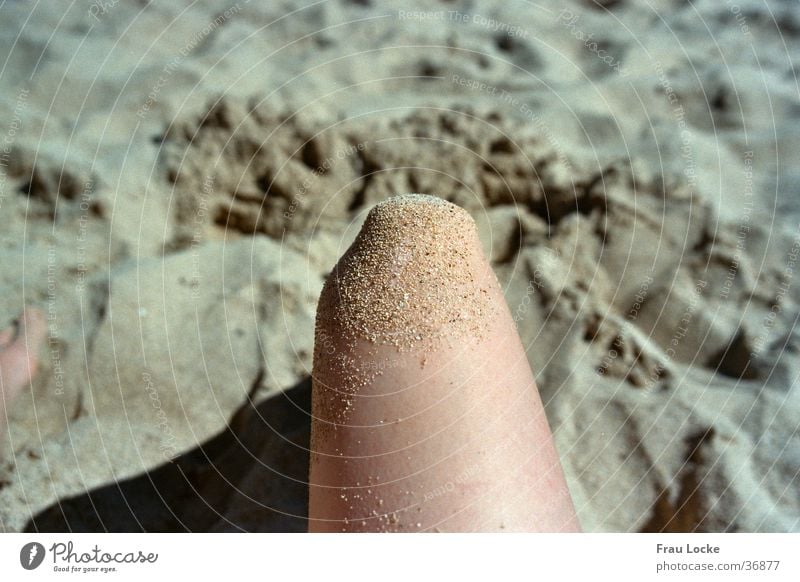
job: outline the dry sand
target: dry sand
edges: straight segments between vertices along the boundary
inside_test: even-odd
[[[516,320],[539,384],[582,525],[586,531],[800,531],[799,259],[800,253],[800,84],[800,13],[791,1],[510,2],[448,3],[346,1],[261,3],[240,1],[226,8],[217,2],[77,2],[69,5],[10,3],[0,5],[0,88],[0,320],[10,321],[27,302],[46,311],[51,329],[40,376],[15,406],[0,472],[0,530],[305,530],[309,387],[315,304],[325,278],[374,203],[404,192],[435,193],[472,213]]]

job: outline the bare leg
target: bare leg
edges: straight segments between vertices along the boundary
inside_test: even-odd
[[[465,210],[428,196],[397,197],[372,209],[359,236],[329,277],[320,301],[315,342],[309,531],[577,531],[579,527],[531,370],[497,280],[482,253],[473,222]]]
[[[25,387],[29,385],[37,370],[40,348],[45,337],[47,328],[44,314],[40,310],[32,308],[26,308],[15,325],[0,332],[0,443],[6,435],[8,420],[8,412],[13,401]]]

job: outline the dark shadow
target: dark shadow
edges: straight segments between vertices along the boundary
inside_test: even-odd
[[[173,460],[136,477],[101,487],[72,498],[61,499],[32,518],[25,528],[26,532],[140,532],[229,531],[304,532],[307,528],[307,516],[311,381],[307,378],[293,387],[268,399],[255,407],[248,402],[234,414],[229,425],[223,432]]]
[[[701,487],[707,461],[707,449],[715,435],[715,430],[709,427],[695,432],[684,438],[686,450],[681,472],[677,477],[677,497],[670,495],[669,489],[665,488],[661,491],[652,508],[653,514],[645,525],[640,529],[640,533],[677,533],[714,531],[714,528],[705,523],[708,513],[706,500],[702,494]]]

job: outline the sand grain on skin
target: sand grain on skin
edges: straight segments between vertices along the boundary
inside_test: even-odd
[[[489,300],[489,289],[477,284],[477,270],[484,261],[474,221],[462,208],[434,196],[409,194],[395,197],[377,205],[371,210],[357,238],[330,275],[321,295],[317,316],[314,362],[314,382],[316,393],[313,413],[318,422],[311,442],[315,444],[338,425],[346,424],[356,395],[391,364],[365,366],[365,362],[374,362],[370,345],[392,345],[400,352],[418,351],[423,354],[468,338],[479,339],[496,313],[496,304]]]

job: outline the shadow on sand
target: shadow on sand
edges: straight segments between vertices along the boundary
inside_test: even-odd
[[[223,432],[173,460],[136,477],[101,487],[72,498],[61,499],[32,518],[26,526],[27,532],[126,532],[241,531],[296,532],[307,531],[307,479],[310,420],[311,382],[309,378],[254,407],[248,402],[234,414],[229,425]]]

